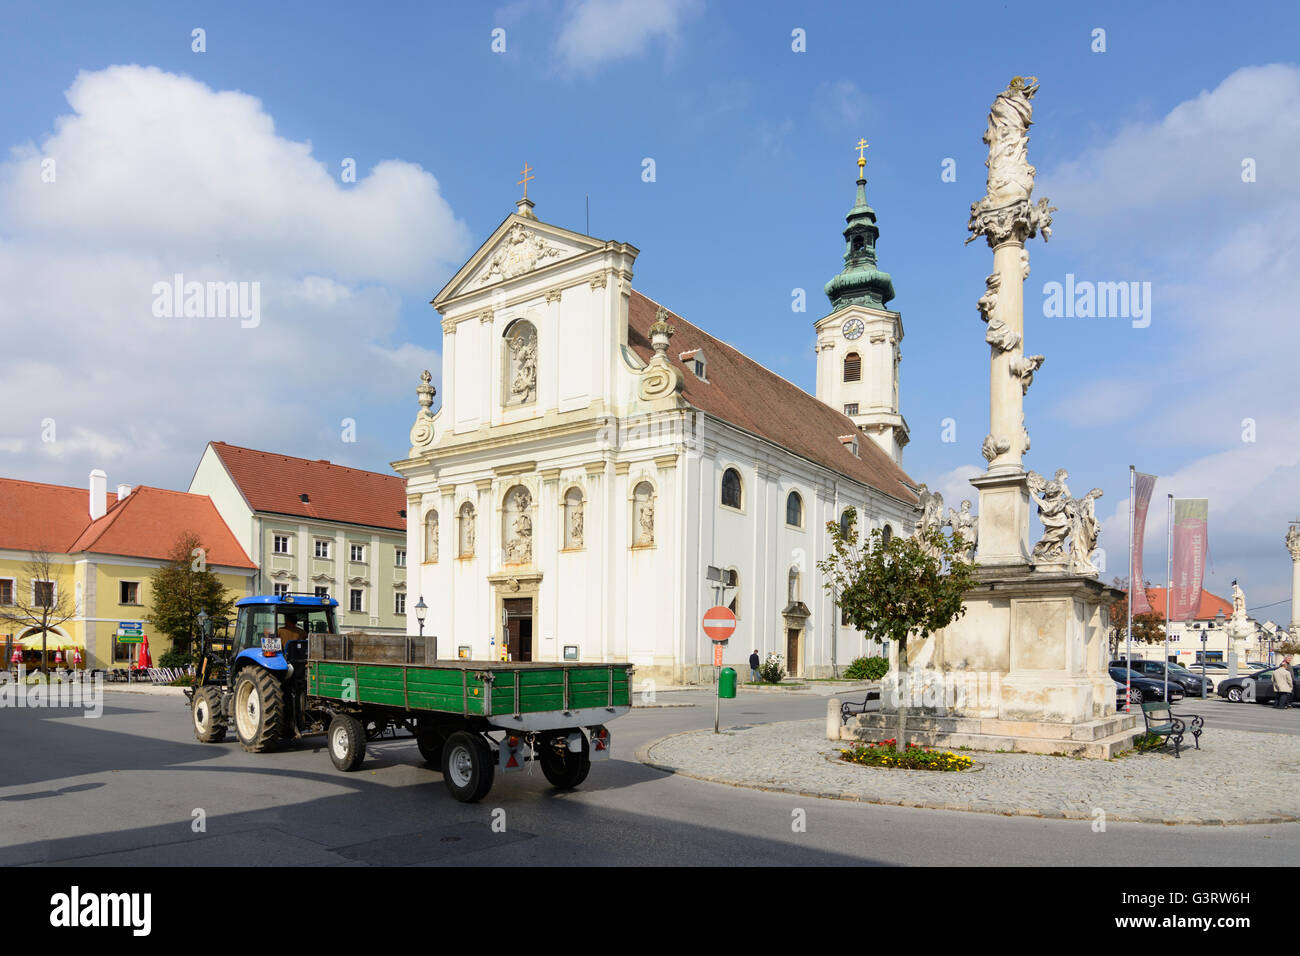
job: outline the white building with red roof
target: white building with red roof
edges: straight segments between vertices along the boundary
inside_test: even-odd
[[[732,607],[740,623],[722,656],[746,678],[751,650],[782,655],[793,675],[824,676],[871,651],[860,634],[843,625],[816,565],[831,547],[826,525],[856,507],[860,528],[912,533],[917,490],[899,463],[908,432],[897,405],[899,314],[884,307],[893,294],[891,278],[875,268],[875,221],[859,181],[858,202],[848,216],[844,270],[826,286],[832,312],[816,323],[818,397],[810,394],[631,287],[637,249],[540,222],[525,198],[432,301],[441,316],[442,394],[437,412],[429,375],[421,386],[409,457],[392,464],[406,479],[412,601],[422,597],[429,607],[425,633],[438,635],[441,656],[526,660],[632,661],[640,677],[664,683],[708,679],[714,654],[700,623],[704,611],[718,602]]]
[[[260,570],[255,593],[321,593],[339,600],[338,620],[341,630],[401,634],[407,631],[405,482],[398,476],[347,467],[324,460],[310,460],[217,442],[207,444],[190,484],[190,492],[210,496],[223,519]]]

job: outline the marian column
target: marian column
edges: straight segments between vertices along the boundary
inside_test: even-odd
[[[1028,129],[1032,121],[1032,98],[1038,89],[1036,79],[1016,77],[992,104],[983,141],[989,146],[987,194],[971,206],[968,243],[983,235],[994,254],[993,272],[986,279],[986,291],[976,304],[987,327],[985,338],[990,346],[990,429],[981,449],[989,465],[986,474],[971,481],[980,491],[978,561],[984,565],[1029,564],[1029,483],[1021,461],[1030,444],[1024,424],[1023,397],[1045,357],[1024,354],[1023,284],[1030,270],[1024,241],[1040,232],[1049,239],[1052,209],[1046,199],[1030,202],[1036,170],[1027,160]]]
[[[1291,598],[1291,615],[1289,631],[1290,641],[1296,641],[1300,636],[1300,522],[1293,522],[1290,526],[1285,541],[1293,562]]]

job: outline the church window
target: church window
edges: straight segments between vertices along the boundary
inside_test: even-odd
[[[859,403],[848,403],[844,405],[844,414],[846,415],[853,416],[859,414]]]
[[[653,547],[655,543],[654,537],[655,527],[655,499],[653,487],[649,482],[643,481],[636,485],[633,494],[633,547]]]
[[[426,514],[425,525],[425,562],[434,563],[438,561],[439,555],[439,518],[437,510],[431,510]],[[405,564],[405,554],[403,550],[401,563]]]
[[[786,510],[786,523],[791,526],[798,527],[802,527],[803,521],[803,504],[801,496],[796,491],[791,491],[787,497]]]
[[[843,381],[847,383],[850,382],[857,382],[861,380],[861,356],[857,352],[852,352],[845,356],[843,367]]]
[[[854,523],[847,508],[841,515],[839,523],[841,534],[847,538],[850,534]]]
[[[521,319],[511,323],[506,329],[502,354],[503,368],[503,405],[508,407],[536,402],[538,379],[538,340],[536,328],[529,322]]]
[[[882,529],[882,542],[887,546],[894,534],[892,527],[886,523]]]
[[[727,570],[726,582],[729,588],[734,590],[732,598],[728,604],[728,607],[738,619],[741,617],[740,608],[740,581],[738,571],[733,568]]]
[[[564,545],[565,550],[584,548],[584,526],[585,520],[583,495],[579,487],[572,487],[565,493],[563,509]]]
[[[462,558],[469,558],[474,556],[475,540],[475,510],[471,502],[467,501],[460,508],[458,518],[458,556]]]
[[[742,508],[742,486],[739,472],[733,468],[727,468],[723,475],[721,486],[721,504],[738,509]]]

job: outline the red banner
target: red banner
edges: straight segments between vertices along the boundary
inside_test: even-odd
[[[1183,621],[1195,616],[1199,608],[1205,562],[1208,545],[1207,521],[1208,517],[1208,499],[1174,499],[1173,559],[1173,587],[1171,621]]]
[[[1130,589],[1132,605],[1131,612],[1133,616],[1152,612],[1145,590],[1143,570],[1143,551],[1145,527],[1148,509],[1157,478],[1143,473],[1135,473],[1134,494],[1134,520],[1132,545],[1133,551],[1131,560],[1133,573]]]

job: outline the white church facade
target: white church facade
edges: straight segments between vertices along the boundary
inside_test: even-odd
[[[893,292],[888,275],[875,270],[875,222],[859,178],[858,203],[848,217],[846,267],[826,287],[833,311],[817,323],[817,396],[810,395],[631,287],[638,249],[540,222],[525,198],[432,301],[443,320],[441,406],[426,372],[408,457],[392,464],[407,481],[408,594],[428,605],[424,634],[437,636],[439,656],[475,659],[629,661],[637,665],[638,682],[679,683],[712,679],[713,650],[699,623],[704,611],[718,602],[731,606],[739,621],[723,660],[745,677],[750,651],[781,654],[795,676],[826,676],[873,649],[841,619],[816,564],[830,552],[826,524],[856,507],[861,527],[912,533],[918,495],[900,463],[908,429],[898,409],[899,314],[884,307]]]

